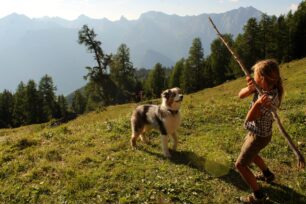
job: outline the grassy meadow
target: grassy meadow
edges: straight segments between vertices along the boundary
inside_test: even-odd
[[[177,152],[172,152],[172,159],[166,159],[162,156],[159,133],[153,131],[149,136],[151,144],[144,144],[138,141],[138,150],[132,150],[129,145],[130,133],[130,114],[138,104],[129,104],[107,107],[106,110],[93,112],[83,115],[68,123],[52,128],[49,123],[27,126],[14,129],[0,129],[0,203],[188,203],[238,203],[236,198],[242,195],[247,195],[250,191],[234,168],[234,163],[238,155],[246,133],[243,127],[243,122],[250,104],[251,98],[240,100],[237,95],[240,89],[245,86],[246,81],[242,78],[237,80],[228,82],[214,88],[207,89],[185,96],[181,111],[183,120],[179,133],[179,143]],[[272,143],[261,153],[270,168],[277,176],[274,184],[260,183],[270,197],[268,203],[306,203],[306,170],[297,170],[295,156],[274,124]],[[281,72],[284,80],[285,94],[279,115],[286,129],[305,157],[306,154],[306,58],[281,65]],[[253,166],[254,172],[259,170]],[[152,102],[159,103],[159,99]]]

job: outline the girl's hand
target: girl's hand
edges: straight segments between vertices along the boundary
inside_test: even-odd
[[[257,103],[266,107],[270,107],[272,103],[272,102],[268,95],[266,94],[261,95],[257,100],[256,103]]]
[[[251,92],[254,92],[256,90],[253,79],[251,77],[247,76],[246,78],[248,90]]]
[[[245,87],[239,91],[241,92],[238,93],[239,98],[243,99],[244,98],[250,95],[255,92],[256,89],[252,79],[252,78],[248,76],[246,77],[247,83],[247,87]]]

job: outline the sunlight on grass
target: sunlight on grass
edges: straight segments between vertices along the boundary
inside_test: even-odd
[[[225,153],[221,151],[214,151],[216,152],[212,152],[207,155],[206,158],[204,165],[205,170],[210,174],[215,177],[220,177],[226,175],[230,170],[231,164],[229,156]]]

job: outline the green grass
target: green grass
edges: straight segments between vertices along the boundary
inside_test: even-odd
[[[138,142],[139,150],[132,150],[129,145],[130,131],[130,124],[129,119],[132,111],[138,104],[129,104],[108,107],[105,111],[91,113],[81,116],[75,120],[63,125],[53,128],[46,124],[27,126],[15,129],[0,129],[0,203],[237,203],[236,197],[248,194],[249,190],[233,167],[247,131],[243,130],[243,123],[251,98],[242,100],[237,97],[238,91],[246,84],[243,78],[227,83],[186,96],[182,106],[182,125],[179,131],[179,144],[177,152],[172,152],[173,158],[169,160],[164,158],[161,153],[160,139],[157,132],[153,132],[149,135],[151,144],[147,145]],[[296,167],[296,158],[279,132],[275,124],[272,141],[262,154],[271,170],[277,175],[275,184],[260,183],[269,195],[270,203],[306,203],[306,170],[298,171]],[[281,69],[286,91],[282,106],[279,113],[284,125],[296,144],[299,142],[299,148],[304,155],[306,151],[306,116],[306,59],[282,65]],[[254,172],[258,169],[253,167]]]

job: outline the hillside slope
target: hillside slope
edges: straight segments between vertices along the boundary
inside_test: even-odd
[[[234,162],[239,153],[246,132],[242,126],[251,98],[243,100],[238,99],[237,93],[245,84],[245,80],[241,78],[224,84],[215,88],[207,89],[185,97],[182,107],[183,122],[179,132],[179,142],[178,152],[174,152],[171,160],[164,159],[161,153],[160,140],[157,131],[150,134],[151,144],[147,145],[138,142],[139,149],[132,151],[129,145],[130,131],[130,115],[136,104],[131,104],[109,107],[103,112],[92,112],[66,124],[53,128],[46,124],[28,126],[15,129],[0,129],[0,203],[7,203],[237,203],[235,197],[246,194],[250,191],[233,167]],[[270,168],[277,175],[275,184],[260,183],[267,192],[271,203],[306,203],[306,171],[297,171],[295,157],[275,126],[272,142],[262,153]],[[305,123],[306,85],[306,59],[296,61],[282,65],[281,70],[284,81],[286,93],[279,113],[287,130],[304,154],[306,153]]]

